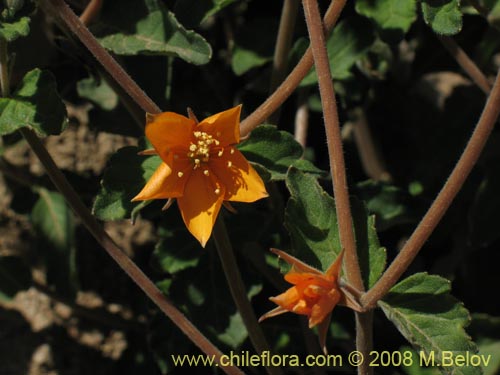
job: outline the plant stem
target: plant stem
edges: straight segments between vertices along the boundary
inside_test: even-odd
[[[357,370],[359,375],[368,375],[373,373],[373,369],[370,365],[370,354],[373,349],[373,311],[369,311],[364,313],[356,313],[356,349],[363,354],[364,359],[360,365]]]
[[[319,89],[321,98],[330,163],[330,167],[334,188],[334,194],[341,245],[346,251],[344,262],[349,283],[359,290],[364,290],[357,256],[347,184],[341,135],[334,90],[331,75],[323,30],[317,0],[303,0],[304,9],[314,61],[319,83]]]
[[[384,161],[380,155],[375,145],[363,108],[359,107],[355,107],[351,112],[353,118],[352,122],[354,138],[356,144],[363,169],[369,178],[378,181],[390,181],[392,178],[387,169]]]
[[[36,134],[30,128],[21,128],[20,131],[44,167],[50,179],[74,211],[80,218],[85,226],[96,240],[126,273],[145,293],[174,323],[186,336],[206,354],[213,357],[219,364],[222,354],[170,301],[142,271],[114,242],[104,230],[78,196],[50,155]],[[9,85],[6,42],[0,37],[0,77],[2,77],[1,96],[6,97],[9,93]],[[228,374],[244,374],[236,367],[220,367]]]
[[[84,25],[89,25],[97,16],[102,6],[103,2],[103,0],[91,0],[88,4],[84,11],[82,13],[79,18]]]
[[[79,39],[110,74],[124,89],[128,94],[145,112],[155,114],[160,112],[159,108],[145,93],[137,84],[116,61],[99,43],[87,28],[63,0],[38,0],[43,4],[45,9],[49,10],[53,15],[58,17]]]
[[[392,287],[406,270],[418,253],[444,215],[461,188],[477,161],[500,114],[500,70],[498,71],[493,87],[477,125],[465,149],[442,189],[413,233],[392,263],[377,282],[366,294],[361,297],[361,302],[365,308],[373,308],[376,304]]]
[[[299,0],[284,0],[283,5],[278,33],[276,41],[271,77],[270,90],[270,94],[275,91],[286,75],[288,64],[288,56],[292,41],[293,33],[299,6]],[[280,111],[278,108],[269,118],[268,122],[275,124],[279,123]]]
[[[255,315],[247,295],[245,288],[227,232],[222,216],[220,214],[214,226],[213,233],[215,242],[231,294],[246,327],[251,341],[254,347],[259,354],[265,351],[270,351],[270,348]],[[282,374],[278,367],[266,367],[268,374]]]
[[[326,47],[325,39],[317,1],[313,0],[303,0],[303,5],[319,86],[324,118],[331,172],[333,180],[335,203],[338,221],[340,240],[342,247],[345,251],[345,263],[346,275],[349,283],[359,290],[364,290],[364,286],[359,265],[353,228],[343,153],[340,128],[333,84]],[[356,312],[356,348],[365,358],[369,358],[372,345],[372,322],[369,314]],[[372,369],[367,361],[362,366],[358,367],[358,374],[367,375],[372,373]]]
[[[2,97],[6,97],[10,96],[10,88],[8,58],[7,46],[7,42],[4,38],[0,37],[0,88]]]
[[[487,95],[491,92],[491,85],[486,77],[479,68],[474,62],[463,50],[456,42],[453,38],[446,36],[440,35],[436,35],[439,40],[460,66],[469,76],[476,85]]]
[[[294,137],[297,142],[305,149],[307,144],[307,136],[309,121],[309,111],[305,89],[299,89],[298,92],[297,104],[297,108],[295,116]]]
[[[275,111],[292,93],[312,67],[313,63],[313,59],[311,47],[309,47],[299,62],[281,85],[277,88],[275,92],[271,95],[255,110],[246,118],[240,123],[240,132],[242,137],[247,135]],[[324,19],[324,25],[325,33],[329,33],[337,21],[344,6],[347,0],[336,0],[331,2],[329,7],[326,12]]]

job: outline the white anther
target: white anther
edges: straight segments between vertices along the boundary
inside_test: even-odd
[[[179,178],[183,177],[183,172],[178,172],[177,174]]]

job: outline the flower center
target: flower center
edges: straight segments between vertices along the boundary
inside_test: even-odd
[[[189,151],[186,155],[194,162],[194,169],[198,168],[201,164],[208,162],[210,157],[210,153],[212,146],[217,146],[221,143],[211,135],[201,131],[193,131],[194,138],[194,142],[190,142]]]

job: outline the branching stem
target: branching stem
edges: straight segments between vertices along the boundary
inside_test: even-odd
[[[477,161],[494,127],[500,113],[500,69],[493,87],[477,125],[465,149],[442,189],[413,233],[392,263],[375,285],[360,299],[364,307],[375,307],[376,303],[388,292],[406,270],[418,253],[444,215],[461,188]]]

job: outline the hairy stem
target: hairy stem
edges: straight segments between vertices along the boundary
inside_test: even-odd
[[[357,370],[359,375],[366,375],[373,374],[373,370],[370,364],[370,354],[373,349],[373,311],[369,311],[364,313],[356,313],[356,349],[363,354],[364,359],[359,366]]]
[[[334,193],[341,245],[346,251],[344,263],[349,282],[359,290],[364,290],[358,261],[354,236],[345,168],[342,142],[334,90],[331,75],[323,30],[317,0],[303,0],[303,3],[313,56],[319,83],[319,88],[323,111],[330,163],[330,167],[334,188]]]
[[[214,238],[216,246],[230,290],[231,294],[246,327],[251,341],[254,347],[259,354],[265,351],[270,351],[270,347],[258,322],[246,293],[246,291],[227,232],[223,219],[220,215],[216,221],[214,228]],[[271,366],[266,368],[269,374],[281,374],[281,371],[276,367]]]
[[[476,85],[487,95],[491,92],[491,85],[486,77],[479,68],[474,62],[463,50],[455,41],[452,37],[437,35],[437,37],[443,45],[452,56],[457,62],[460,66],[469,76]]]
[[[91,0],[88,4],[84,11],[82,13],[79,18],[84,25],[89,25],[97,16],[98,15],[103,3],[103,0]]]
[[[155,114],[160,112],[159,108],[146,94],[115,60],[99,43],[82,22],[63,0],[39,0],[41,4],[55,16],[59,18],[79,39],[102,65],[116,81],[118,81],[130,97],[146,112]]]
[[[293,32],[298,11],[299,5],[299,0],[284,0],[283,5],[278,33],[276,41],[271,78],[270,89],[270,94],[275,91],[286,75],[286,73],[288,66],[288,55],[292,42]],[[280,110],[278,109],[269,117],[268,122],[275,124],[277,124],[279,120]]]
[[[242,137],[247,135],[275,111],[292,93],[312,67],[313,63],[313,59],[311,47],[309,47],[299,62],[281,85],[277,88],[275,92],[266,99],[260,106],[241,122],[240,127],[240,132]],[[344,6],[347,0],[337,0],[332,1],[324,17],[324,28],[326,33],[329,33],[337,21]]]
[[[360,299],[364,307],[372,308],[387,293],[409,266],[442,218],[460,190],[478,159],[494,127],[500,113],[500,70],[498,71],[493,87],[477,125],[465,149],[442,189],[413,233],[392,263],[375,285]]]
[[[342,247],[345,251],[345,267],[348,280],[357,290],[364,290],[363,282],[359,265],[354,235],[347,183],[340,129],[334,90],[326,47],[325,38],[321,21],[317,0],[303,0],[303,5],[318,81],[323,111],[332,178],[334,187],[334,194],[339,230],[340,240]],[[372,346],[372,322],[369,313],[356,313],[356,348],[367,359]],[[367,375],[373,373],[371,366],[363,365],[358,368],[358,374]]]
[[[360,107],[356,107],[351,111],[353,118],[352,124],[355,143],[357,147],[362,166],[366,174],[372,179],[378,181],[389,181],[392,179],[385,165],[385,163],[377,149],[365,115],[364,110]]]

